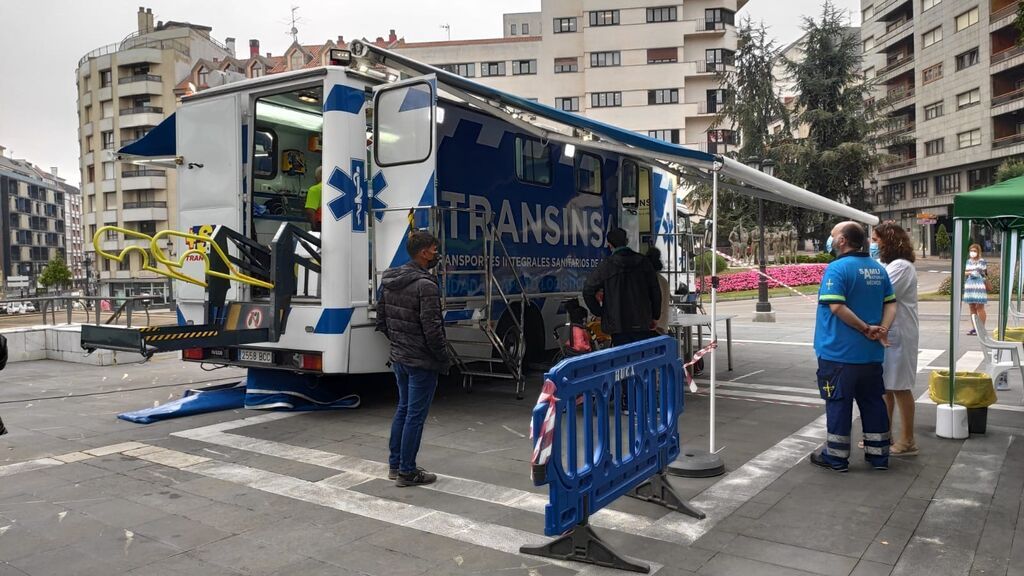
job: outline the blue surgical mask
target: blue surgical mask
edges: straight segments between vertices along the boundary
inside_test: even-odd
[[[825,247],[825,252],[829,253],[833,253],[833,239],[830,235],[826,242]]]
[[[869,248],[869,256],[873,259],[878,260],[880,256],[880,252],[879,245],[875,242],[871,242]]]

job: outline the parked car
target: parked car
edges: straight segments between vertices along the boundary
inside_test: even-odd
[[[22,302],[13,302],[8,304],[7,308],[9,314],[24,314],[25,312]]]
[[[36,305],[32,302],[27,301],[22,303],[23,313],[32,313],[37,312]]]

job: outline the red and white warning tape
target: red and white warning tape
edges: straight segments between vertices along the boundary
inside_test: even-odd
[[[766,273],[762,273],[758,267],[747,266],[746,264],[716,249],[715,253],[722,257],[732,264],[737,265],[734,267],[744,268],[750,270],[783,287],[788,289],[802,298],[812,303],[817,304],[817,301],[807,295],[802,293],[797,289],[786,284]]]
[[[547,463],[551,455],[555,422],[557,412],[556,408],[558,399],[555,395],[556,387],[553,381],[545,380],[537,402],[537,406],[547,405],[546,414],[539,431],[534,431],[531,422],[531,440],[535,441],[534,448],[531,459],[531,469],[535,471],[539,468],[543,468]]]
[[[690,362],[684,364],[684,374],[687,380],[691,393],[696,393],[698,388],[691,374],[687,369],[694,365],[706,355],[718,347],[717,341],[712,341],[705,347],[695,352]]]

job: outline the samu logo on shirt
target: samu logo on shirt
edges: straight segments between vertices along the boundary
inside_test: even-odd
[[[862,268],[858,271],[863,277],[865,283],[869,286],[880,286],[882,279],[882,270],[875,268]]]

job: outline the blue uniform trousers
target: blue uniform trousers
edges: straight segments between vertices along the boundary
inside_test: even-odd
[[[826,402],[827,432],[827,444],[821,455],[823,460],[836,468],[847,466],[850,454],[853,402],[857,403],[862,421],[864,442],[865,458],[872,466],[887,467],[889,455],[890,439],[888,412],[884,400],[883,368],[881,363],[863,364],[846,364],[818,358],[817,378],[820,395]]]

